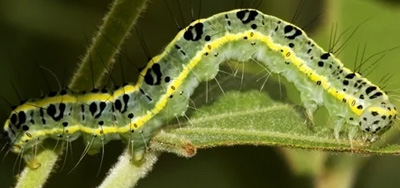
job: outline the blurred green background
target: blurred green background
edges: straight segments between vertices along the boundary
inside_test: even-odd
[[[38,68],[39,65],[51,70],[58,78],[63,86],[68,83],[93,34],[101,23],[101,19],[112,1],[108,0],[91,1],[87,0],[53,1],[49,0],[19,1],[0,0],[0,96],[17,105],[19,101],[14,86],[22,99],[37,97],[51,90],[58,90],[58,83],[51,74]],[[312,187],[314,180],[309,173],[303,173],[291,170],[296,166],[288,162],[282,149],[274,147],[237,146],[233,147],[202,150],[193,158],[186,159],[170,154],[163,154],[148,177],[139,182],[139,188],[154,187],[308,187]],[[348,28],[353,29],[366,20],[351,39],[339,57],[346,66],[353,69],[357,46],[367,45],[366,56],[400,45],[400,2],[396,0],[304,0],[299,17],[295,21],[296,26],[306,27],[307,34],[324,48],[328,47],[332,24],[338,24],[339,33]],[[166,4],[161,0],[153,0],[138,22],[137,28],[151,56],[158,55],[178,31],[174,18],[178,21],[181,27],[188,25],[192,19],[191,8],[194,12],[194,19],[211,16],[216,13],[242,7],[253,7],[260,1],[230,0],[204,0],[200,1],[166,0],[174,16],[168,12]],[[63,170],[58,169],[51,178],[46,187],[94,187],[99,184],[124,147],[118,140],[106,146],[105,160],[100,173],[96,176],[100,160],[100,155],[86,156],[82,163],[70,175],[68,172],[78,160],[83,150],[83,145],[78,141],[73,144],[73,154],[67,156],[66,164]],[[392,156],[374,156],[368,159],[365,156],[334,154],[328,162],[344,158],[350,161],[365,160],[364,164],[360,165],[354,179],[354,187],[398,187],[400,183],[400,157]],[[147,58],[135,32],[130,36],[123,48],[124,54],[120,57],[113,71],[113,78],[121,83],[121,71],[125,76],[124,81],[134,82],[138,76],[134,66],[142,66],[146,64]],[[394,76],[384,85],[387,91],[399,90],[400,50],[395,50],[380,61],[368,78],[376,84],[388,73]],[[264,12],[291,21],[300,1],[292,0],[264,0],[257,8]],[[11,187],[21,167],[15,154],[9,154],[5,157],[4,150],[0,155],[2,159],[0,166],[0,187]],[[6,102],[0,101],[0,117],[3,123],[10,111]],[[299,103],[296,93],[291,86],[287,87],[288,98],[295,103]],[[315,161],[307,161],[301,163],[312,166]],[[390,131],[399,132],[398,125]],[[398,92],[389,92],[395,96]]]

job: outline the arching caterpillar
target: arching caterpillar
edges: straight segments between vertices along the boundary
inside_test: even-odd
[[[132,146],[139,155],[151,137],[169,120],[185,113],[189,98],[199,82],[213,79],[218,72],[219,65],[226,60],[233,59],[242,62],[250,60],[258,61],[274,73],[282,75],[299,90],[308,115],[311,120],[315,110],[322,105],[326,106],[335,124],[335,137],[339,138],[340,131],[346,129],[351,140],[359,131],[370,141],[374,141],[377,137],[391,127],[397,113],[395,107],[390,103],[387,94],[357,73],[350,71],[333,55],[324,51],[299,28],[275,17],[263,14],[257,10],[243,9],[218,14],[207,19],[197,20],[180,32],[161,54],[151,59],[147,65],[141,72],[141,76],[135,85],[127,84],[113,91],[95,89],[86,93],[78,93],[68,90],[63,90],[58,93],[51,93],[45,98],[29,101],[14,109],[4,127],[11,144],[13,152],[20,153],[29,161],[32,157],[30,151],[47,138],[68,141],[73,141],[81,135],[90,148],[91,152],[99,151],[109,140],[120,139]]]

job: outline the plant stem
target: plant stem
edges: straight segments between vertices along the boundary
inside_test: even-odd
[[[51,144],[54,147],[51,149],[46,149],[36,155],[34,160],[39,164],[41,165],[37,168],[33,169],[27,166],[24,169],[21,173],[17,183],[15,187],[19,188],[42,187],[46,182],[56,163],[58,159],[58,157],[62,152],[62,145],[60,144],[57,145]],[[46,148],[50,148],[49,143],[45,141],[46,147]]]
[[[147,0],[115,0],[110,10],[105,17],[103,25],[100,27],[98,32],[92,40],[92,43],[88,49],[82,61],[69,86],[69,88],[76,90],[86,90],[100,85],[103,76],[110,73],[109,71],[114,61],[115,56],[119,53],[121,46],[135,24],[140,14],[146,7]]]
[[[159,152],[151,151],[147,152],[144,156],[142,164],[136,164],[131,161],[132,156],[129,153],[127,149],[119,158],[117,163],[110,170],[108,175],[99,188],[131,188],[137,184],[138,180],[146,176],[148,172],[152,169],[153,164],[157,161]]]

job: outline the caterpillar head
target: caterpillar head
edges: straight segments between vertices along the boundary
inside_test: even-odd
[[[361,114],[361,118],[360,119],[359,124],[362,130],[368,133],[374,134],[375,135],[379,135],[383,133],[391,127],[393,123],[396,118],[397,112],[395,107],[393,104],[382,102],[383,103],[377,105],[373,105],[369,107]]]
[[[10,150],[15,153],[20,153],[22,149],[22,146],[19,145],[19,140],[17,139],[23,135],[22,131],[23,132],[22,128],[17,128],[19,125],[14,122],[14,120],[17,115],[16,116],[14,112],[6,122],[5,121],[4,128],[4,134],[8,140],[9,146],[10,146]],[[18,141],[18,145],[17,143]]]
[[[19,153],[26,150],[39,143],[37,139],[32,136],[31,132],[34,126],[34,123],[32,115],[31,110],[23,110],[16,108],[10,115],[6,121],[4,125],[4,131],[7,138],[10,146],[10,150],[15,153]]]

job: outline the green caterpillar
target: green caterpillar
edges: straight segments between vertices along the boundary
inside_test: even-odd
[[[90,152],[95,153],[111,140],[120,139],[132,146],[137,154],[143,152],[146,144],[159,129],[168,121],[184,114],[188,106],[188,100],[200,82],[214,79],[222,62],[232,59],[241,62],[252,60],[258,61],[274,73],[282,75],[300,91],[302,102],[311,121],[316,108],[323,105],[327,108],[335,125],[334,134],[337,139],[341,131],[347,130],[350,140],[358,133],[371,143],[392,126],[397,114],[396,108],[381,89],[356,73],[344,67],[340,60],[322,49],[299,28],[278,18],[250,9],[239,9],[217,14],[209,18],[195,21],[179,33],[160,55],[153,57],[141,72],[141,76],[136,84],[127,84],[114,91],[96,90],[79,94],[69,90],[63,90],[58,93],[53,93],[42,99],[30,100],[15,108],[5,123],[4,130],[11,144],[11,151],[22,154],[27,159],[32,158],[29,151],[46,139],[51,138],[64,141],[72,141],[82,136],[86,144],[90,144]]]

